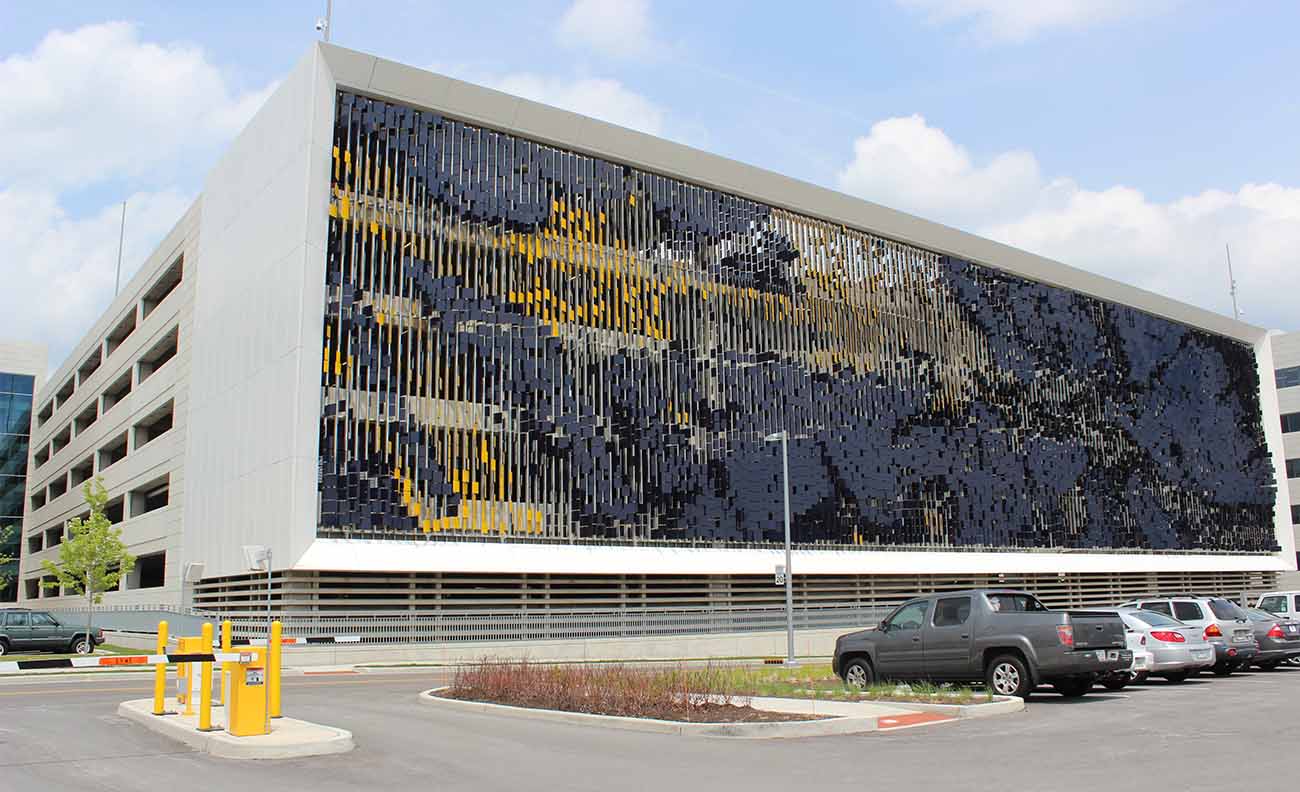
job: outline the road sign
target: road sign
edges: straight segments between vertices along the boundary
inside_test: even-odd
[[[783,565],[775,565],[775,585],[784,585],[786,578],[786,567]]]

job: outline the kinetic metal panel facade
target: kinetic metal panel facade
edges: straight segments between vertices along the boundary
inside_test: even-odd
[[[337,97],[330,217],[320,447],[320,535],[332,536],[484,535],[557,540],[778,542],[782,532],[780,446],[764,436],[788,429],[795,541],[831,545],[1273,549],[1274,482],[1261,424],[1255,354],[1245,345],[1130,309],[725,193],[394,104],[342,92]]]

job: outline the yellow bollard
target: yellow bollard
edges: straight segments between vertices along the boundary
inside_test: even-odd
[[[269,693],[269,718],[281,718],[281,693],[282,627],[280,620],[272,622],[267,670]]]
[[[201,662],[200,667],[200,693],[198,731],[210,731],[214,730],[211,723],[212,694],[212,674],[213,666],[212,662]],[[211,623],[203,623],[201,633],[201,639],[205,648],[203,652],[212,652],[213,629]]]
[[[166,663],[155,664],[154,695],[153,715],[159,715],[169,714],[165,710],[166,671],[167,667]],[[160,620],[158,627],[157,638],[157,654],[166,655],[167,644],[168,623]]]
[[[228,683],[231,670],[229,663],[222,663],[221,668],[221,689],[219,693],[222,705],[228,707]],[[221,628],[221,652],[226,653],[231,652],[232,642],[232,624],[230,620],[223,620]]]

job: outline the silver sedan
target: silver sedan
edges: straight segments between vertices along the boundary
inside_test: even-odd
[[[1198,670],[1215,665],[1215,650],[1213,645],[1205,639],[1201,630],[1160,613],[1137,609],[1119,609],[1118,613],[1130,629],[1141,631],[1146,641],[1145,648],[1154,656],[1149,675],[1161,677],[1172,683],[1180,683]]]

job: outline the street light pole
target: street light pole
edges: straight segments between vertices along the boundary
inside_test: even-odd
[[[764,440],[773,441],[779,438],[781,442],[782,455],[784,518],[785,590],[787,645],[787,655],[784,665],[788,667],[794,667],[798,665],[795,654],[793,607],[790,493],[790,486],[788,460],[788,429],[768,436]]]
[[[272,592],[272,551],[269,546],[257,545],[243,545],[242,550],[244,555],[246,568],[250,571],[260,571],[265,563],[266,577],[266,651],[263,672],[263,680],[266,708],[265,727],[268,734],[270,730],[270,683],[269,678],[272,629],[272,612],[271,608]]]
[[[270,659],[272,632],[272,553],[271,548],[267,546],[265,555],[267,576],[266,581],[267,585],[266,592],[266,650],[263,674],[265,717],[265,730],[269,735],[271,714],[270,709]]]

